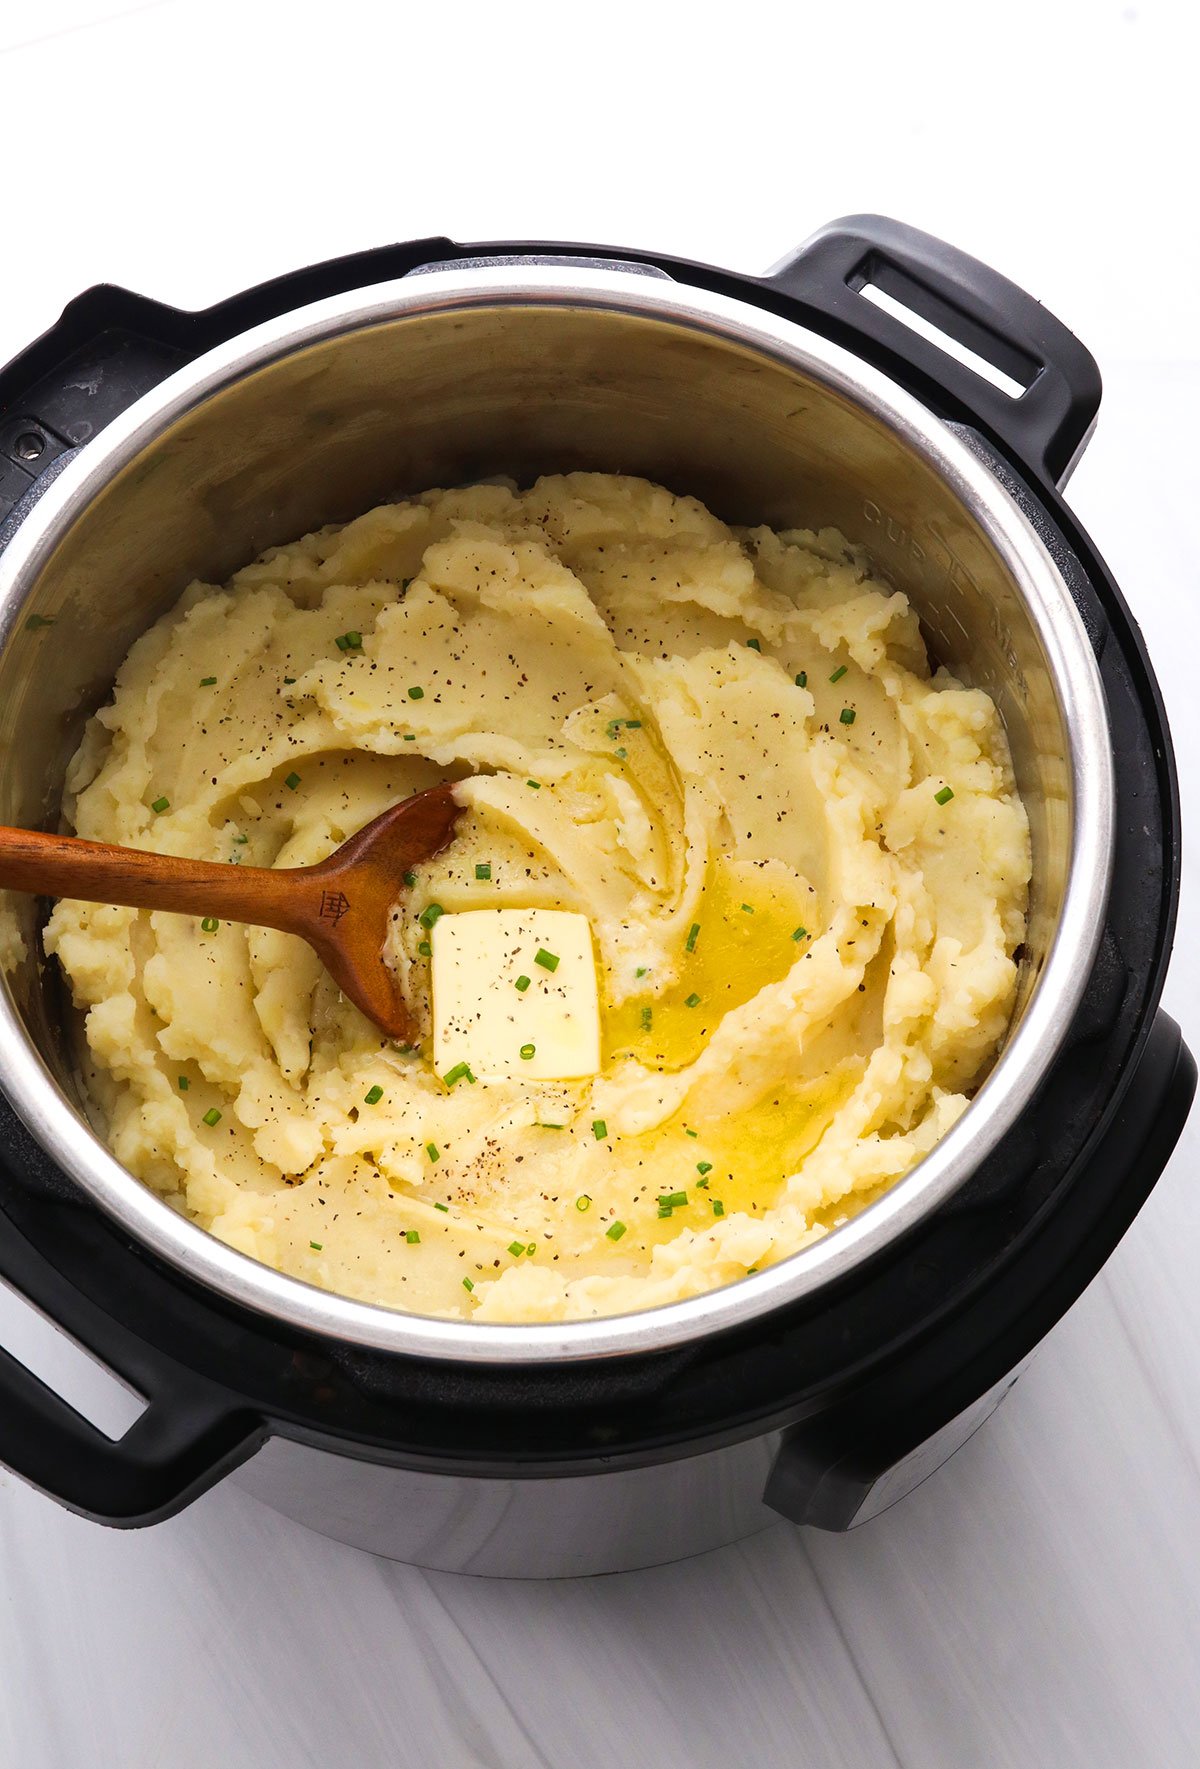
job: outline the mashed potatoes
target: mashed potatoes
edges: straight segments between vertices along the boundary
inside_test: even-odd
[[[316,861],[395,800],[450,776],[466,809],[454,844],[409,883],[391,955],[425,1034],[418,1049],[397,1049],[344,1000],[303,943],[273,931],[66,901],[55,907],[46,935],[86,1016],[88,1084],[113,1151],[136,1176],[232,1246],[329,1290],[413,1311],[501,1322],[577,1318],[663,1304],[728,1282],[787,1256],[852,1214],[909,1169],[953,1125],[1004,1037],[1031,862],[1001,721],[989,697],[929,670],[914,614],[833,532],[733,532],[698,504],[638,480],[576,473],[517,492],[499,484],[425,495],[273,551],[221,588],[197,583],[134,647],[72,766],[68,810],[81,836],[230,862],[288,866]],[[429,907],[446,909],[555,907],[587,914],[595,941],[603,1014],[603,1069],[587,1081],[442,1082],[429,1061]]]

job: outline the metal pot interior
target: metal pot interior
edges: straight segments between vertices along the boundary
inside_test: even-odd
[[[1034,875],[1017,1019],[1027,1007],[1060,923],[1071,867],[1078,750],[1056,664],[1005,555],[994,512],[979,512],[969,484],[927,457],[923,441],[848,381],[852,359],[822,347],[842,364],[835,375],[816,357],[766,348],[750,323],[705,323],[650,278],[609,277],[639,290],[634,300],[528,293],[439,299],[437,274],[399,284],[411,306],[333,328],[322,324],[257,352],[256,365],[219,368],[138,427],[126,421],[115,457],[38,537],[8,593],[8,635],[0,660],[0,822],[46,827],[57,822],[65,766],[131,644],[195,576],[218,583],[265,548],[359,513],[387,497],[503,473],[525,483],[540,473],[581,468],[639,474],[700,498],[729,522],[839,528],[918,609],[932,657],[993,696],[1002,712],[1033,833]],[[37,955],[37,904],[11,897],[29,955],[8,976],[21,1023],[68,1100],[80,1097],[59,991]],[[72,471],[106,448],[102,435]],[[55,625],[27,629],[31,612]]]

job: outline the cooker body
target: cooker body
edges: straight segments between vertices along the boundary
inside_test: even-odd
[[[276,1436],[230,1477],[235,1484],[275,1510],[314,1531],[387,1558],[436,1570],[487,1577],[533,1579],[588,1576],[636,1569],[689,1557],[746,1537],[782,1521],[763,1494],[781,1441],[777,1432],[677,1460],[563,1476],[475,1476],[425,1472],[346,1456],[331,1449]]]
[[[165,1517],[222,1474],[309,1527],[386,1555],[455,1571],[535,1577],[625,1569],[700,1551],[787,1518],[841,1530],[892,1504],[956,1449],[1003,1397],[1034,1343],[1099,1268],[1160,1171],[1190,1103],[1195,1068],[1156,1006],[1178,895],[1177,816],[1169,740],[1141,645],[1116,592],[1054,494],[1093,419],[1100,388],[1087,353],[1027,296],[938,243],[875,220],[832,231],[758,283],[694,267],[505,254],[448,266],[436,246],[380,254],[389,283],[340,267],[332,299],[297,313],[285,292],[251,291],[231,319],[204,315],[211,349],[89,442],[0,545],[0,822],[55,825],[67,763],[131,644],[195,576],[216,583],[269,546],[433,485],[581,469],[642,475],[703,500],[728,522],[839,531],[918,611],[932,656],[1000,706],[1031,825],[1033,880],[1017,1007],[1006,1053],[954,1133],[883,1200],[818,1247],[729,1290],[650,1314],[562,1329],[482,1329],[386,1314],[270,1274],[180,1219],[113,1161],[89,1127],[57,979],[39,960],[37,905],[13,898],[2,907],[7,996],[0,1004],[0,1080],[24,1124],[0,1110],[0,1271],[149,1397],[148,1411],[119,1444],[100,1446],[0,1353],[0,1457],[75,1509],[120,1525]],[[1028,382],[1010,410],[914,342],[883,348],[854,279],[886,281],[905,262],[912,301]]]
[[[774,1430],[695,1454],[631,1467],[610,1466],[568,1476],[521,1473],[499,1476],[435,1473],[345,1454],[332,1446],[276,1435],[228,1477],[234,1484],[280,1513],[320,1534],[390,1559],[435,1570],[483,1577],[537,1579],[591,1576],[647,1568],[708,1552],[793,1519],[795,1492],[783,1488],[797,1477],[784,1431]],[[812,1503],[818,1496],[811,1469],[802,1469],[804,1521],[840,1530],[861,1525],[896,1504],[945,1463],[997,1409],[1017,1380],[1023,1362],[860,1488],[848,1509],[831,1518]],[[520,1443],[513,1445],[515,1464],[520,1462]]]

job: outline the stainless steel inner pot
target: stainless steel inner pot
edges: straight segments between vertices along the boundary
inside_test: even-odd
[[[178,1216],[117,1163],[88,1125],[52,979],[44,973],[31,900],[8,898],[28,955],[10,967],[0,1002],[0,1084],[46,1150],[103,1210],[167,1260],[247,1307],[357,1344],[460,1361],[543,1361],[647,1351],[746,1321],[846,1273],[951,1195],[1021,1113],[1053,1058],[1093,966],[1112,861],[1113,779],[1105,701],[1087,635],[1048,552],[1009,495],[956,435],[889,379],[812,333],[747,304],[631,271],[511,263],[439,270],[324,301],[245,334],[175,374],[112,424],[59,475],[0,556],[0,821],[54,826],[67,762],[132,642],[196,576],[218,583],[264,549],[395,495],[505,472],[524,482],[540,473],[582,468],[640,474],[699,497],[729,522],[839,527],[918,609],[933,656],[998,702],[1033,830],[1034,880],[1018,1007],[1004,1053],[962,1120],[924,1161],[853,1222],[787,1261],[723,1290],[655,1310],[595,1322],[489,1327],[402,1314],[332,1295],[259,1265]]]

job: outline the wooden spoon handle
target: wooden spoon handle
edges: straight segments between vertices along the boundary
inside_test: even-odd
[[[0,887],[56,897],[156,909],[241,921],[308,934],[313,911],[304,898],[313,894],[310,868],[268,869],[199,861],[18,828],[0,827]]]

